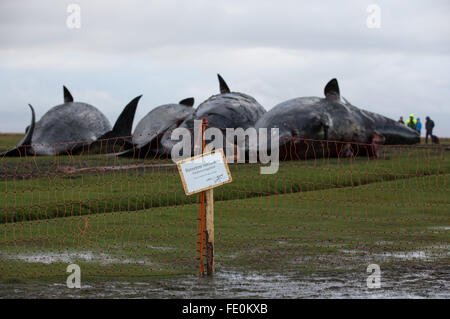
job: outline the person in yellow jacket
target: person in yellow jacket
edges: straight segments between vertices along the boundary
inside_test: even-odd
[[[416,130],[416,126],[417,120],[415,119],[413,114],[410,114],[410,116],[406,123],[406,126],[410,127],[412,129]]]

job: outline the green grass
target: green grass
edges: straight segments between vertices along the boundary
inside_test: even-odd
[[[450,225],[447,178],[447,174],[370,184],[361,186],[268,196],[218,202],[215,206],[216,244],[216,261],[219,272],[221,267],[232,267],[249,270],[290,271],[307,271],[340,267],[351,269],[363,263],[361,256],[370,256],[373,262],[387,262],[382,257],[383,253],[406,252],[422,250],[437,257],[437,262],[448,259],[450,235],[434,227]],[[1,278],[6,280],[17,279],[54,279],[65,276],[66,263],[62,261],[53,263],[27,262],[16,260],[13,256],[52,256],[57,257],[66,252],[91,252],[97,259],[90,261],[74,259],[82,267],[85,278],[129,278],[155,277],[195,272],[197,268],[196,253],[196,227],[197,205],[154,208],[141,211],[98,214],[87,217],[71,217],[4,224],[0,226]],[[356,251],[347,260],[343,258],[345,251]],[[406,189],[410,190],[399,198],[395,193]]]
[[[446,137],[439,137],[440,141],[440,144],[449,145],[450,143],[450,138]],[[425,141],[425,137],[424,136],[421,136],[421,139],[420,144],[422,144],[426,145]],[[431,144],[430,138],[429,137],[429,141],[428,142],[430,146]],[[423,132],[422,132],[422,135],[426,134]]]
[[[21,140],[24,136],[24,134],[16,133],[10,133],[8,134],[0,134],[0,152],[6,150],[13,148],[17,143],[21,141]]]
[[[69,157],[18,159],[4,158],[0,163],[0,170],[11,176],[0,181],[0,223],[52,218],[122,211],[133,211],[159,207],[193,204],[198,200],[196,196],[185,197],[178,172],[175,167],[157,167],[161,161],[139,161],[102,156]],[[407,149],[397,153],[386,153],[381,159],[375,160],[365,158],[347,159],[320,159],[309,161],[282,162],[277,175],[261,175],[259,164],[242,164],[230,165],[234,182],[216,190],[215,195],[216,201],[239,199],[341,187],[353,187],[378,182],[421,176],[450,173],[450,164],[443,151],[427,149]],[[62,173],[56,170],[66,168],[97,167],[156,163],[155,167],[132,169],[126,169],[110,172],[99,170],[89,173]]]

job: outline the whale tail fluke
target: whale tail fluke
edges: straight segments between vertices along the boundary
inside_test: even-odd
[[[132,127],[137,106],[142,95],[136,97],[127,104],[122,112],[119,116],[112,130],[113,133],[117,136],[131,136],[132,132]]]
[[[91,152],[106,153],[113,153],[120,152],[129,148],[133,147],[131,140],[133,122],[138,103],[142,95],[135,98],[128,103],[123,110],[116,121],[111,131],[108,132],[99,137],[95,142],[91,143],[90,148]]]
[[[107,132],[98,139],[116,138],[119,137],[130,137],[132,134],[132,127],[137,106],[140,99],[143,96],[141,95],[135,98],[128,103],[125,107],[122,112],[117,119],[111,131]]]
[[[31,123],[27,128],[25,136],[16,146],[16,147],[10,150],[0,153],[0,158],[3,157],[20,157],[28,155],[26,154],[31,154],[30,150],[31,146],[33,133],[35,128],[35,113],[34,109],[30,103],[29,106],[32,114]]]

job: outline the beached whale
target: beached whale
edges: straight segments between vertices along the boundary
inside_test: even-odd
[[[278,104],[260,118],[254,127],[258,130],[262,129],[279,128],[280,159],[321,157],[326,156],[343,156],[366,155],[377,156],[377,145],[388,143],[413,144],[419,142],[419,134],[415,131],[388,118],[381,115],[360,109],[341,99],[338,83],[336,79],[332,79],[324,88],[325,98],[313,97],[304,97],[292,99]],[[270,133],[268,144],[270,147]]]
[[[376,131],[382,135],[385,140],[384,143],[386,145],[411,145],[416,144],[420,142],[420,134],[416,131],[397,121],[376,113],[375,113],[362,109],[361,111],[369,117],[374,121]],[[343,99],[348,106],[354,106],[350,103],[344,98]]]
[[[179,126],[186,118],[194,112],[193,106],[195,101],[193,97],[182,100],[178,103],[168,104],[162,105],[155,108],[139,121],[133,133],[132,140],[133,147],[126,151],[120,153],[117,155],[122,155],[147,158],[150,155],[161,154],[170,155],[170,146],[167,142],[170,138],[171,132]]]
[[[207,128],[216,128],[222,131],[223,135],[223,146],[225,147],[227,143],[226,138],[226,129],[230,128],[234,129],[239,128],[246,129],[254,126],[258,120],[267,111],[254,98],[246,94],[238,92],[231,92],[228,86],[219,73],[218,76],[220,90],[220,94],[214,95],[209,98],[199,105],[195,111],[188,117],[184,121],[179,127],[188,129],[194,137],[195,121],[207,120]],[[171,149],[176,141],[166,140],[168,149]],[[196,142],[192,141],[193,149]]]
[[[140,96],[135,98],[126,106],[117,120],[112,129],[110,123],[103,113],[93,106],[82,102],[74,102],[73,98],[68,89],[64,85],[64,103],[51,108],[39,121],[35,122],[35,112],[32,106],[29,105],[32,115],[31,125],[27,127],[25,137],[18,143],[14,149],[1,153],[0,156],[50,155],[71,154],[78,152],[82,149],[87,147],[97,140],[105,140],[109,141],[124,136],[131,136],[132,125],[136,109]]]
[[[200,120],[203,118],[207,119],[209,127],[215,127],[220,129],[231,128],[241,128],[245,129],[249,127],[253,127],[258,120],[266,111],[254,98],[246,94],[237,92],[231,92],[228,86],[220,75],[218,73],[218,77],[220,86],[220,94],[214,95],[209,98],[198,106],[194,113],[183,122],[179,127],[194,128],[194,120]]]

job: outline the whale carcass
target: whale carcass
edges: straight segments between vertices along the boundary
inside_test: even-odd
[[[167,104],[156,107],[139,121],[133,133],[132,140],[133,148],[118,154],[118,155],[122,155],[140,157],[144,158],[150,155],[160,154],[169,155],[171,150],[169,141],[172,131],[178,127],[184,120],[194,112],[193,106],[195,101],[193,97],[182,100],[178,103]]]
[[[193,131],[195,128],[195,121],[206,120],[208,128],[214,128],[222,131],[223,139],[221,143],[224,147],[228,143],[235,143],[226,141],[226,129],[234,129],[241,128],[245,130],[254,126],[258,120],[267,111],[252,96],[238,92],[231,92],[228,86],[221,76],[218,74],[220,90],[220,94],[214,95],[209,98],[199,105],[195,111],[188,117],[184,121],[179,127],[188,129],[193,136],[195,135]],[[167,144],[174,145],[175,141],[170,140]],[[196,141],[193,141],[192,146],[196,145]]]
[[[140,96],[132,100],[125,108],[112,129],[108,120],[103,113],[93,106],[82,102],[74,102],[73,98],[68,89],[64,85],[64,103],[51,108],[39,121],[35,122],[35,112],[32,106],[29,105],[32,115],[31,125],[27,127],[25,137],[18,143],[14,149],[4,152],[0,156],[50,155],[68,154],[72,154],[100,139],[106,139],[117,138],[123,136],[130,136],[135,112]]]
[[[368,154],[372,156],[377,156],[377,144],[414,144],[419,142],[419,133],[384,116],[357,108],[346,101],[341,101],[340,90],[336,79],[332,79],[324,88],[325,98],[313,97],[304,97],[292,99],[278,104],[260,118],[254,127],[258,130],[275,128],[279,128],[279,150],[281,159],[304,158],[327,156],[348,156]],[[268,145],[272,145],[269,140]]]

